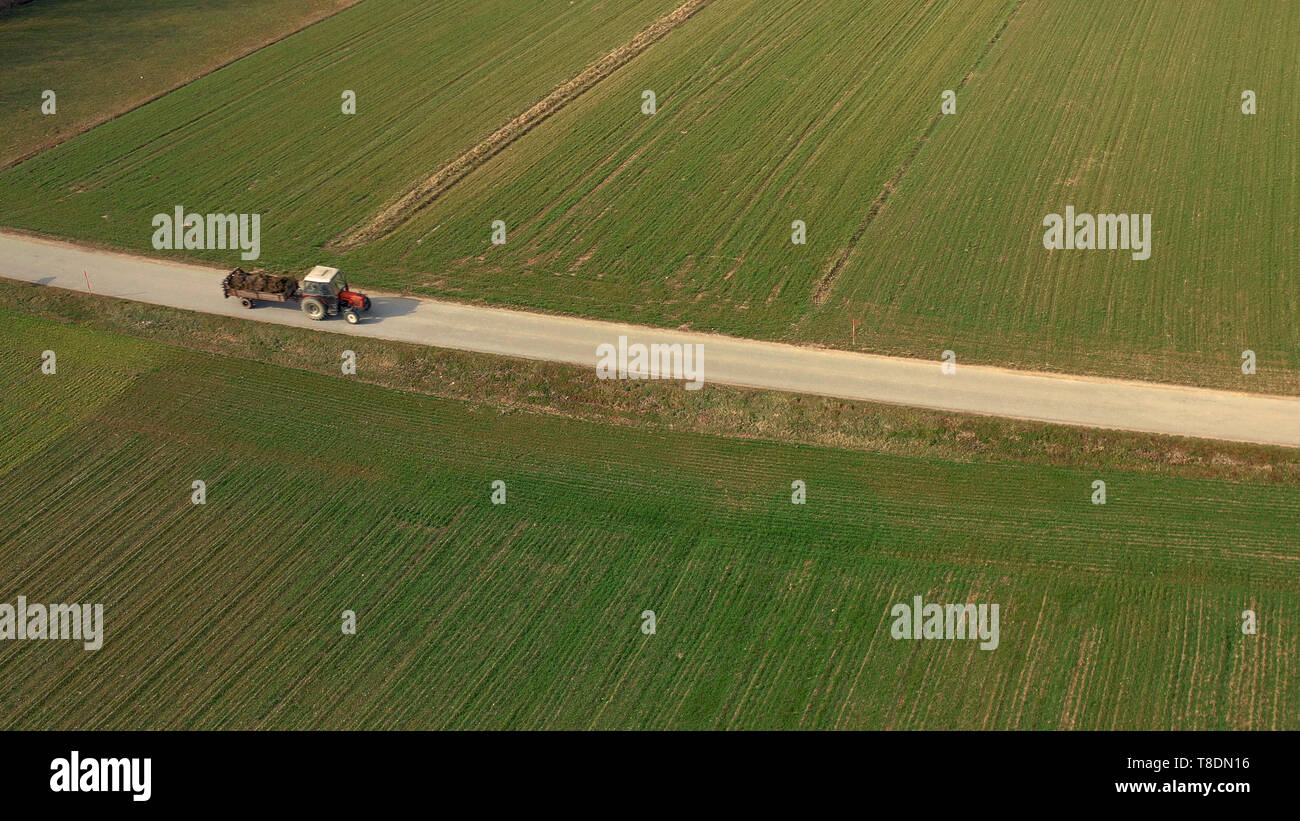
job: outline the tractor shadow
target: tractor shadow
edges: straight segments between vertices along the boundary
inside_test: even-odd
[[[398,297],[385,297],[371,296],[371,310],[362,316],[361,324],[376,323],[381,322],[386,318],[404,316],[413,313],[418,307],[421,301],[417,299]]]
[[[361,325],[381,323],[386,318],[403,316],[413,313],[421,302],[417,299],[394,297],[371,297],[371,311],[361,314]],[[259,301],[254,306],[254,311],[277,311],[296,314],[302,314],[300,304],[292,301],[282,303]],[[327,317],[323,322],[346,322],[341,315]]]

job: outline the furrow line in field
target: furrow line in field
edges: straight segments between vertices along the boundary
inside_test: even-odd
[[[673,11],[641,30],[627,42],[607,54],[555,88],[546,97],[475,145],[363,223],[326,245],[341,250],[349,250],[385,236],[404,224],[461,180],[543,122],[607,78],[714,1],[712,0],[688,0]]]
[[[934,115],[894,175],[886,182],[877,198],[873,201],[864,219],[845,246],[833,258],[826,271],[818,282],[813,295],[813,304],[821,304],[825,302],[833,285],[842,269],[854,253],[862,238],[894,192],[920,152],[937,127],[944,115],[940,113]],[[956,87],[958,91],[964,88],[976,70],[1000,40],[1026,0],[1019,0]]]

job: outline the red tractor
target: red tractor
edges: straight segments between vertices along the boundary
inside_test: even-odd
[[[336,268],[316,265],[301,282],[301,310],[312,320],[319,320],[328,315],[335,315],[341,312],[350,325],[359,322],[361,313],[370,311],[371,302],[365,294],[350,290],[343,274]]]

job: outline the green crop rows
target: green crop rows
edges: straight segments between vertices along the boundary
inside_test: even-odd
[[[351,4],[354,0],[55,0],[0,12],[0,139],[0,167],[134,107],[267,42],[283,37],[312,21]],[[44,91],[55,91],[53,115],[41,111]]]
[[[100,240],[140,252],[151,252],[152,216],[180,205],[200,213],[262,213],[264,264],[302,266],[321,261],[316,248],[449,160],[570,75],[673,5],[669,0],[610,3],[590,0],[558,7],[550,2],[503,0],[413,3],[396,0],[368,0],[15,168],[0,186],[0,210],[7,224]],[[342,115],[342,92],[355,91],[357,115]]]
[[[105,604],[104,647],[88,653],[72,642],[0,642],[0,727],[488,728],[493,727],[1298,728],[1296,676],[1300,496],[1295,488],[1112,473],[1106,506],[1089,504],[1091,472],[1004,465],[962,464],[597,425],[425,397],[315,374],[207,355],[26,317],[10,315],[0,362],[0,406],[13,442],[0,474],[0,596],[50,601],[93,601]],[[900,642],[889,638],[888,608],[913,597],[1001,604],[1001,645],[991,652],[962,641]],[[1248,607],[1260,613],[1260,635],[1242,636],[1239,614]],[[790,504],[792,480],[807,481],[808,504]],[[359,634],[342,636],[340,614],[356,610]],[[41,351],[57,351],[57,374],[40,374]],[[207,481],[207,505],[189,503],[194,479]],[[495,478],[508,484],[505,506],[488,500]],[[645,608],[659,616],[655,636],[639,631]]]
[[[1216,372],[1236,378],[1223,386],[1257,390],[1236,368],[1246,348],[1291,378],[1273,381],[1271,389],[1300,394],[1300,151],[1296,147],[1300,118],[1299,6],[1293,3],[1135,2],[1111,0],[1089,3],[1085,14],[1069,4],[1029,1],[962,98],[959,116],[944,118],[845,268],[824,308],[807,319],[803,339],[834,339],[850,316],[860,320],[859,340],[886,352],[955,348],[974,358],[1008,364],[1052,364],[1158,380],[1216,383]],[[1081,211],[1152,213],[1152,258],[1141,262],[1125,252],[1044,250],[1042,219],[1069,205]],[[1258,114],[1243,115],[1241,95],[1247,88],[1257,94]]]

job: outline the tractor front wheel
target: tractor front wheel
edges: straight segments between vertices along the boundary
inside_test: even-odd
[[[360,315],[353,309],[349,309],[343,314],[347,322],[354,325],[360,321]]]
[[[320,320],[324,318],[326,314],[326,308],[324,304],[321,300],[314,298],[307,298],[302,301],[301,308],[310,320]]]

